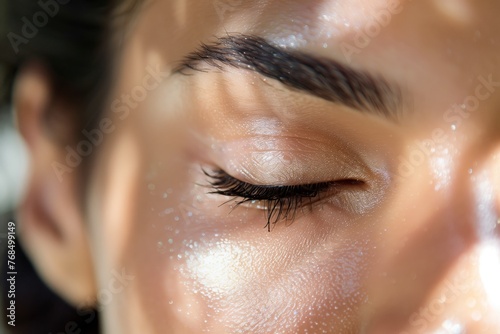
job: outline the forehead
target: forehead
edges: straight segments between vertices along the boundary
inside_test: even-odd
[[[410,68],[417,62],[446,62],[463,72],[464,67],[475,73],[483,72],[482,67],[492,63],[492,54],[499,54],[500,49],[496,33],[500,28],[500,22],[495,15],[500,9],[500,3],[496,1],[450,0],[306,0],[214,0],[206,1],[184,0],[153,0],[146,2],[136,27],[136,35],[141,36],[141,49],[156,52],[168,61],[176,61],[197,47],[200,41],[209,41],[232,32],[255,34],[283,47],[302,49],[356,65],[362,64],[367,70],[398,64]]]
[[[146,67],[148,63],[158,63],[165,68],[172,68],[186,55],[196,49],[203,42],[208,42],[231,33],[253,34],[264,38],[277,45],[331,58],[354,67],[382,75],[411,92],[411,100],[421,104],[415,108],[425,109],[440,108],[444,110],[451,104],[459,102],[475,88],[478,76],[500,78],[500,43],[496,34],[500,29],[500,21],[496,16],[500,9],[500,2],[489,0],[479,2],[471,0],[244,0],[153,0],[145,2],[134,28],[125,58],[132,67]],[[426,104],[429,96],[433,97],[432,105]],[[130,76],[129,69],[125,75]]]
[[[381,33],[376,26],[380,26],[384,32],[398,30],[402,32],[407,31],[406,27],[411,27],[413,33],[425,33],[432,32],[438,35],[447,35],[460,34],[471,29],[482,29],[488,35],[490,29],[498,28],[500,24],[494,15],[500,7],[500,3],[495,1],[451,0],[327,0],[216,0],[207,1],[180,0],[154,0],[146,2],[142,24],[152,26],[159,29],[163,27],[177,27],[176,31],[169,32],[179,36],[188,32],[193,36],[200,35],[222,34],[235,31],[249,33],[254,32],[269,38],[284,38],[294,36],[298,42],[296,46],[328,40],[340,40],[363,30],[372,38]],[[204,32],[199,31],[201,27],[206,28]]]

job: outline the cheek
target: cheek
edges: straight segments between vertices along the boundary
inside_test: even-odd
[[[317,224],[306,215],[298,218],[293,224],[281,223],[270,232],[265,229],[265,213],[254,208],[232,208],[230,203],[220,207],[221,200],[215,195],[208,195],[207,183],[198,167],[188,168],[181,161],[173,174],[164,170],[168,163],[155,161],[146,168],[137,217],[135,240],[131,241],[130,259],[135,259],[141,292],[137,293],[157,306],[147,305],[148,318],[167,319],[194,332],[205,330],[216,332],[287,332],[307,328],[314,331],[352,328],[356,326],[355,311],[366,298],[360,282],[368,260],[370,243],[363,232],[351,225],[342,226],[332,233],[332,228]]]
[[[350,311],[361,301],[359,279],[360,259],[350,255],[348,250],[336,250],[336,259],[326,259],[309,252],[297,254],[291,245],[270,251],[259,249],[265,247],[272,247],[271,243],[262,243],[256,247],[250,242],[233,238],[212,241],[188,253],[190,258],[180,268],[182,275],[190,291],[199,291],[201,299],[208,309],[207,317],[212,319],[211,327],[216,328],[222,327],[231,331],[243,330],[243,332],[282,332],[306,327],[314,330],[339,328],[339,319],[343,319],[348,328],[355,322]]]

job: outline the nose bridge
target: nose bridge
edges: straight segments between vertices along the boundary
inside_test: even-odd
[[[472,181],[475,190],[476,208],[476,219],[478,239],[477,250],[479,280],[487,300],[489,308],[497,314],[500,314],[500,143],[497,143],[491,150],[487,151],[482,163],[479,173]],[[498,326],[497,330],[500,334],[500,320],[498,320]]]
[[[469,154],[464,154],[461,165],[457,171],[456,187],[469,194],[471,202],[468,206],[471,211],[471,222],[477,238],[477,243],[500,238],[500,149],[500,139],[495,141],[479,141],[469,149]],[[467,174],[459,171],[469,170]],[[469,166],[473,160],[473,168]]]
[[[471,153],[455,158],[445,173],[449,177],[437,189],[433,183],[418,198],[422,208],[411,216],[414,222],[406,231],[405,240],[398,249],[396,255],[392,252],[384,266],[389,271],[382,277],[370,281],[371,295],[381,300],[375,307],[373,322],[367,333],[388,333],[398,329],[400,333],[500,333],[500,319],[494,316],[500,314],[500,229],[498,222],[500,197],[500,144],[497,149],[470,149]],[[422,179],[435,173],[432,169],[416,182],[422,184]],[[383,296],[377,291],[384,291]]]
[[[480,149],[473,147],[470,149],[471,153],[459,158],[456,166],[453,166],[453,174],[452,179],[448,185],[448,189],[441,195],[447,199],[443,202],[442,215],[448,216],[448,219],[454,219],[456,225],[463,225],[465,231],[470,234],[468,240],[473,243],[480,243],[486,240],[500,237],[499,231],[500,203],[500,144],[496,149]]]
[[[475,175],[471,177],[470,182],[473,190],[472,192],[474,204],[474,214],[473,223],[479,242],[491,239],[498,237],[498,203],[500,196],[500,189],[495,181],[495,174],[500,173],[500,169],[496,170],[496,171],[489,166],[492,163],[487,161],[484,167],[479,169]]]
[[[436,194],[437,209],[439,213],[435,216],[428,217],[428,224],[432,224],[436,221],[446,222],[461,231],[465,241],[473,245],[494,239],[500,239],[500,139],[494,144],[485,145],[479,138],[476,143],[464,149],[464,153],[453,158],[447,166],[439,165],[440,168],[447,169],[449,179],[441,191]],[[431,160],[430,168],[436,174],[435,168]]]
[[[427,289],[428,296],[419,305],[409,322],[413,330],[420,328],[414,324],[425,324],[427,330],[433,329],[438,333],[445,332],[451,328],[462,329],[459,333],[500,333],[500,319],[496,319],[500,313],[500,182],[500,145],[489,149],[477,149],[474,154],[465,155],[464,159],[458,159],[451,179],[442,195],[446,199],[441,202],[439,213],[424,224],[436,224],[433,231],[439,231],[438,224],[449,224],[462,242],[461,246],[444,261],[438,262],[438,257],[429,259],[429,266],[433,264],[443,272],[433,286],[430,284],[421,290]],[[441,250],[454,244],[450,240],[454,237],[442,230],[439,234],[443,244]],[[470,159],[474,155],[475,167],[470,169]]]

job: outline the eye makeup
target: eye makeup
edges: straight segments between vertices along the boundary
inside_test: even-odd
[[[211,172],[203,170],[204,174],[210,179],[209,183],[213,189],[210,193],[229,197],[233,198],[224,203],[228,203],[234,200],[237,206],[247,203],[262,203],[261,207],[266,211],[267,222],[265,227],[270,231],[271,226],[282,220],[289,220],[293,221],[298,209],[306,207],[310,207],[324,198],[321,197],[329,197],[334,196],[340,192],[343,187],[361,185],[365,182],[354,179],[347,179],[335,181],[305,184],[301,185],[255,185],[237,179],[231,176],[221,169],[217,169]]]

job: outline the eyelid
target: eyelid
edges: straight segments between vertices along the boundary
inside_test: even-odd
[[[336,142],[323,142],[310,139],[285,136],[264,136],[260,135],[232,141],[221,142],[212,146],[216,156],[214,160],[230,174],[248,183],[265,185],[304,184],[343,179],[370,179],[370,169],[354,151]]]
[[[249,200],[264,200],[286,198],[294,197],[298,195],[304,197],[314,197],[317,193],[325,190],[331,186],[335,186],[335,182],[325,182],[297,185],[257,185],[245,182],[233,177],[221,169],[219,169],[211,173],[204,170],[205,175],[206,175],[212,179],[211,185],[218,189],[213,193],[217,193],[228,196],[234,196],[235,193],[241,190],[246,190],[245,197]],[[256,190],[248,192],[249,189]],[[231,187],[230,191],[226,190]]]

